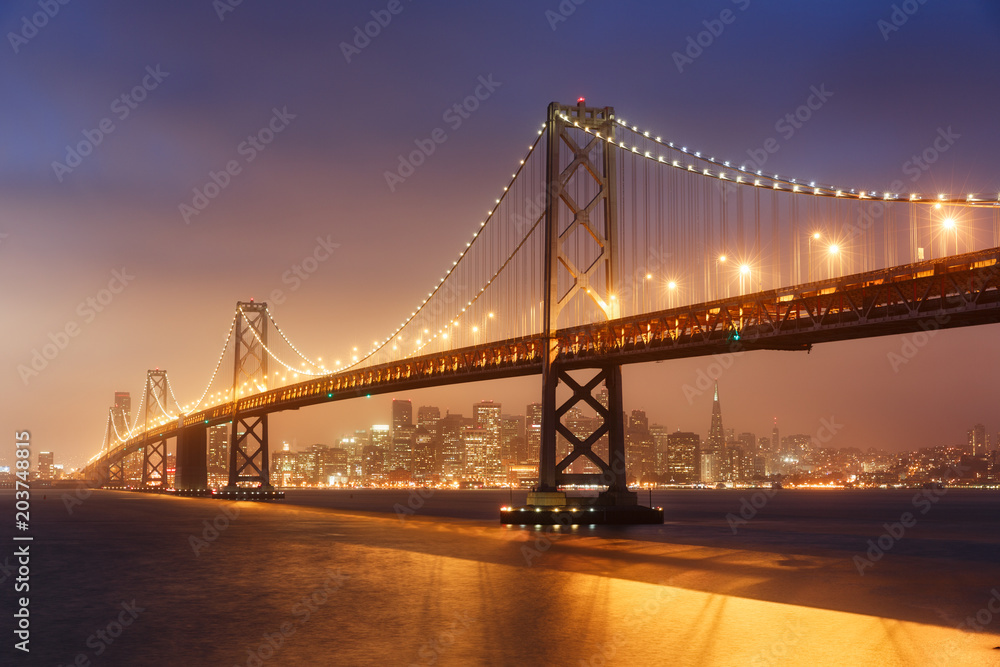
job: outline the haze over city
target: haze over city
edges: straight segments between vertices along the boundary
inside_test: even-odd
[[[175,3],[168,10],[112,1],[98,13],[70,5],[0,63],[10,90],[0,163],[4,209],[0,266],[4,286],[4,422],[28,425],[70,461],[81,462],[99,449],[110,393],[120,389],[139,394],[146,369],[167,368],[182,402],[198,395],[208,378],[236,300],[285,293],[272,307],[300,348],[329,359],[385,334],[413,306],[492,199],[553,99],[614,105],[621,116],[720,156],[743,159],[773,137],[781,149],[767,157],[767,168],[879,189],[898,179],[923,191],[996,192],[1000,139],[992,129],[997,90],[987,54],[997,47],[998,8],[989,3],[967,3],[962,12],[931,2],[885,39],[878,25],[893,9],[863,2],[810,9],[733,4],[734,22],[680,72],[674,58],[728,3],[715,7],[605,6],[589,2],[553,25],[544,8],[528,2],[491,7],[451,3],[432,12],[411,4],[349,62],[341,47],[369,14],[358,6],[312,8],[307,16],[281,8],[243,5],[220,17],[205,3]],[[894,372],[887,355],[903,352],[905,336],[817,346],[810,354],[759,352],[744,355],[723,375],[733,422],[760,431],[776,414],[794,431],[809,432],[831,414],[844,423],[844,443],[900,449],[959,442],[971,423],[990,422],[998,358],[991,326],[938,334]],[[701,428],[710,396],[685,397],[709,359],[625,368],[625,401],[672,428]],[[204,211],[186,221],[179,210],[229,159],[245,160],[238,146],[285,108],[287,125]],[[374,399],[274,419],[281,436],[319,442],[347,421],[375,422],[381,408]],[[411,398],[457,410],[479,396],[521,406],[538,399],[537,379],[429,391]],[[448,137],[415,173],[390,191],[384,175],[438,126]],[[79,166],[64,174],[52,166],[106,117],[115,125]],[[81,330],[36,376],[18,370],[73,321]],[[496,87],[469,118],[445,122],[446,111],[476,90],[480,76],[493,78]],[[568,68],[578,42],[600,40],[607,57],[597,68]],[[815,85],[831,95],[799,129],[781,120],[807,102]],[[319,236],[339,245],[311,274],[288,273],[312,253]],[[912,162],[948,127],[959,137],[923,171]],[[133,277],[99,310],[83,305],[113,281],[116,270]],[[150,89],[133,110],[120,99],[145,81]],[[13,30],[25,9],[14,3],[0,17]],[[776,29],[785,40],[762,39]]]

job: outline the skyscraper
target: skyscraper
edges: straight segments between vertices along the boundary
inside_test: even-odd
[[[473,420],[475,428],[480,428],[492,430],[495,429],[499,438],[499,431],[501,420],[501,404],[495,402],[491,400],[484,400],[473,405]]]
[[[409,425],[395,425],[392,435],[392,440],[391,453],[389,461],[389,470],[392,471],[400,470],[412,472],[412,453],[415,435],[417,426]]]
[[[466,465],[464,475],[469,478],[484,482],[491,481],[491,473],[494,467],[488,442],[491,437],[486,429],[474,428],[463,428],[461,435],[465,456]]]
[[[467,420],[461,415],[448,413],[436,423],[436,432],[441,444],[441,453],[440,468],[443,475],[450,479],[455,479],[464,475],[465,463],[465,446],[462,440],[462,432]]]
[[[323,472],[325,479],[321,480],[327,484],[343,484],[348,481],[350,466],[349,468],[348,453],[345,449],[338,447],[332,447],[327,450],[327,459],[326,466]]]
[[[663,475],[668,469],[668,432],[665,426],[658,424],[653,424],[648,428],[653,441],[656,464],[656,471],[658,475]]]
[[[500,468],[501,458],[501,424],[502,420],[501,405],[491,400],[485,400],[473,405],[473,425],[475,429],[485,432],[484,445],[484,472],[487,477],[497,479],[503,473]],[[472,463],[467,461],[467,467],[471,467]],[[465,454],[469,455],[469,450],[467,446]]]
[[[37,457],[37,478],[41,480],[49,480],[53,479],[53,470],[54,456],[52,452],[45,452],[39,451]]]
[[[414,479],[420,481],[427,481],[438,475],[437,457],[435,450],[435,442],[436,436],[424,426],[420,425],[415,428],[412,455],[412,467],[411,472]]]
[[[433,432],[435,424],[441,417],[439,408],[434,406],[422,406],[418,408],[417,417],[417,425],[422,427],[428,431]]]
[[[321,444],[314,444],[305,451],[300,454],[300,460],[305,473],[306,481],[310,484],[326,483],[329,476],[328,471],[330,466],[329,455],[329,446]]]
[[[753,453],[757,451],[757,438],[753,433],[747,432],[739,434],[736,438],[741,444],[743,447],[745,452],[749,453]]]
[[[514,464],[520,463],[526,456],[525,435],[525,417],[521,415],[503,415],[501,419],[501,460]]]
[[[341,438],[338,446],[346,452],[347,462],[348,477],[362,477],[362,467],[363,449],[367,434],[367,431],[361,431],[366,437],[359,437],[356,432],[355,436],[346,436]]]
[[[207,470],[209,486],[220,487],[228,484],[228,456],[229,424],[220,424],[207,428],[208,466]]]
[[[790,453],[798,456],[807,455],[811,452],[812,446],[811,442],[812,440],[811,436],[807,434],[794,434],[785,437],[782,443],[782,451]]]
[[[276,485],[280,487],[287,487],[298,483],[300,480],[296,479],[297,463],[297,453],[291,452],[285,442],[282,450],[273,453],[272,458],[271,473],[272,479],[276,480]],[[224,480],[221,485],[225,485],[226,481]],[[214,485],[218,487],[218,482]]]
[[[597,397],[598,402],[606,409],[608,408],[609,404],[609,400],[608,391],[606,386],[603,382],[598,390]]]
[[[540,431],[542,411],[542,407],[540,403],[533,403],[526,406],[526,436],[528,455],[529,457],[526,463],[537,465],[539,460],[540,450]]]
[[[372,425],[369,431],[369,444],[363,448],[362,461],[363,476],[369,481],[382,481],[386,479],[388,471],[387,466],[391,451],[392,441],[390,425]]]
[[[715,452],[719,452],[723,450],[725,445],[725,439],[719,398],[718,383],[715,383],[713,405],[710,426],[707,443],[710,451]]]
[[[699,467],[700,460],[700,438],[696,433],[676,431],[667,436],[667,468],[665,472],[665,480],[669,483],[692,483],[700,480],[701,474]]]
[[[389,425],[372,425],[370,430],[369,445],[381,448],[384,451],[388,451],[391,446],[391,434]]]
[[[392,426],[393,430],[402,427],[412,426],[412,404],[410,400],[406,399],[392,399]]]
[[[649,423],[646,414],[643,410],[632,410],[625,435],[627,464],[630,476],[634,475],[637,482],[642,482],[656,472],[656,460],[654,440],[649,430]]]
[[[363,447],[362,464],[363,477],[369,482],[379,482],[385,479],[385,448],[374,445],[367,445]]]
[[[770,449],[772,453],[776,453],[780,452],[780,445],[779,430],[777,424],[777,418],[774,416],[773,425],[771,438],[770,445]]]
[[[986,429],[983,424],[976,424],[968,432],[968,443],[971,449],[973,457],[981,457],[986,456],[987,450],[987,440]]]
[[[703,481],[715,481],[721,478],[721,468],[722,458],[725,452],[725,440],[718,389],[718,385],[716,381],[714,393],[713,406],[709,431],[705,450],[702,454],[702,475]]]
[[[130,392],[115,392],[114,397],[114,402],[112,410],[112,418],[115,430],[120,437],[125,438],[131,422],[131,403]]]

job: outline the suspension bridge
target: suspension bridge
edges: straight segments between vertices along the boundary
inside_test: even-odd
[[[752,350],[809,350],[815,343],[1000,322],[1000,194],[953,194],[882,191],[767,173],[705,154],[618,118],[611,107],[588,107],[582,97],[576,105],[551,104],[544,124],[492,204],[474,224],[442,272],[387,335],[326,364],[299,351],[262,302],[239,302],[208,383],[197,399],[181,405],[164,370],[150,370],[133,423],[121,425],[109,414],[104,444],[82,473],[106,486],[125,486],[125,457],[142,456],[141,489],[165,488],[168,440],[176,439],[176,488],[183,493],[206,489],[206,428],[230,423],[227,497],[274,497],[269,468],[268,416],[276,412],[382,393],[527,375],[542,375],[542,410],[538,484],[524,508],[503,508],[502,520],[512,523],[578,523],[576,511],[597,512],[586,523],[662,521],[662,511],[640,507],[626,484],[621,375],[624,364]],[[578,437],[561,422],[568,409],[584,404],[598,414],[600,425],[589,437]],[[594,484],[608,489],[594,502],[567,497],[561,486]],[[606,401],[595,393],[603,385]]]

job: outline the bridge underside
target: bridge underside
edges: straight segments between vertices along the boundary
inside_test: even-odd
[[[989,250],[758,293],[555,331],[556,370],[616,368],[626,364],[755,350],[808,350],[815,344],[888,335],[995,323],[1000,322],[1000,247]],[[95,471],[111,469],[111,480],[118,476],[124,456],[143,447],[146,441],[176,437],[183,429],[231,422],[234,412],[243,419],[340,400],[438,386],[541,374],[544,342],[541,334],[350,370],[257,394],[185,416],[181,427],[175,421],[135,437],[88,465],[83,476],[96,477]]]

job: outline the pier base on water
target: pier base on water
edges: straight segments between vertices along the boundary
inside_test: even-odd
[[[663,508],[654,508],[638,505],[636,492],[605,492],[596,497],[569,497],[563,492],[529,492],[525,507],[501,507],[500,523],[511,525],[618,525],[663,524]]]

